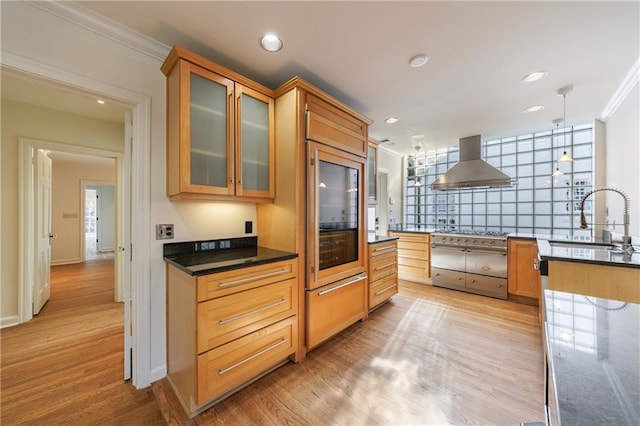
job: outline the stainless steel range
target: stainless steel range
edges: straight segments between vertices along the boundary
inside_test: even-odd
[[[507,233],[495,232],[457,231],[431,233],[431,268],[433,285],[507,300],[508,295],[507,290]]]

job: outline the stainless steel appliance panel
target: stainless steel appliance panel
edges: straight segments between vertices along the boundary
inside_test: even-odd
[[[472,289],[479,290],[493,294],[498,297],[507,299],[507,280],[505,277],[504,279],[482,275],[468,274],[466,276],[466,287]]]
[[[431,263],[441,269],[446,269],[458,271],[465,271],[465,262],[466,248],[456,247],[432,246],[431,255]]]
[[[463,272],[443,269],[437,268],[432,268],[432,277],[433,281],[449,286],[455,286],[456,289],[463,288],[465,287],[465,273]]]
[[[466,272],[469,273],[489,276],[507,278],[507,252],[482,251],[471,248],[467,250],[466,259]]]

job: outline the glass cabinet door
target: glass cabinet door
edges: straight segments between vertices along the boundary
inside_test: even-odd
[[[189,105],[186,131],[189,135],[188,139],[189,143],[189,183],[193,189],[202,192],[216,194],[233,194],[231,151],[231,104],[230,100],[233,93],[233,82],[225,78],[190,64],[189,81]]]
[[[274,197],[274,172],[272,164],[274,145],[274,136],[273,129],[270,125],[273,121],[273,99],[246,87],[236,84],[237,115],[236,146],[236,171],[238,179],[237,191],[239,195],[263,197]]]
[[[371,142],[368,146],[368,204],[375,204],[377,201],[377,146]]]
[[[364,198],[363,194],[365,163],[366,159],[318,144],[309,142],[309,190],[310,227],[312,234],[308,249],[313,263],[308,284],[309,289],[316,288],[329,283],[346,278],[364,271],[364,254],[366,250],[364,239]]]

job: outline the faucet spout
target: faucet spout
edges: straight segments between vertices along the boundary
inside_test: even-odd
[[[588,197],[597,192],[605,191],[609,191],[617,193],[623,197],[624,201],[623,221],[624,225],[624,234],[622,242],[622,250],[629,253],[633,252],[633,247],[631,244],[631,239],[629,231],[630,220],[629,207],[629,203],[630,203],[628,195],[624,192],[616,188],[607,187],[597,188],[585,194],[580,203],[580,228],[585,229],[588,227],[584,210],[584,204]]]

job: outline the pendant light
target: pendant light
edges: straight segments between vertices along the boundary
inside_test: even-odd
[[[563,96],[563,118],[565,129],[563,135],[563,146],[564,150],[562,156],[557,160],[560,162],[570,162],[574,159],[567,153],[566,146],[566,137],[567,129],[566,131],[567,126],[566,121],[566,95],[572,91],[573,87],[574,86],[571,85],[558,89],[557,94]]]
[[[556,119],[555,119],[551,122],[556,125],[556,139],[559,134],[559,123],[564,121],[560,118]],[[553,172],[552,176],[555,177],[564,175],[564,174],[559,168],[559,166],[557,166],[555,171]],[[552,132],[552,145],[554,140],[553,133],[553,129]]]

